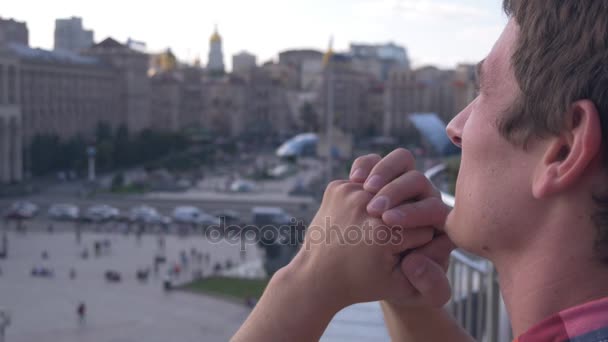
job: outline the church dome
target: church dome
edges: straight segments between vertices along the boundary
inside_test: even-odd
[[[222,41],[222,39],[218,32],[217,27],[216,27],[214,32],[210,39],[210,41],[211,43],[220,42]]]

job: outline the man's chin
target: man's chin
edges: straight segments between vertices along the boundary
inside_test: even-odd
[[[468,251],[470,252],[470,242],[466,235],[467,233],[466,227],[462,227],[461,224],[460,225],[453,209],[448,216],[444,227],[444,231],[449,238],[456,247],[456,248]]]

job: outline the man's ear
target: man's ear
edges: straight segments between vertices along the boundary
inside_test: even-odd
[[[543,157],[535,171],[533,182],[533,195],[537,198],[545,198],[566,190],[581,180],[585,173],[599,154],[601,149],[602,139],[601,125],[598,111],[594,103],[589,100],[581,100],[574,103],[566,114],[566,126],[563,132],[550,139]]]

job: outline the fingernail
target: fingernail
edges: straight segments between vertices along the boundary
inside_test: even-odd
[[[363,169],[359,168],[352,173],[351,178],[356,179],[363,179],[367,176],[366,175]]]
[[[370,177],[365,184],[366,186],[371,188],[374,189],[380,189],[382,186],[383,185],[381,177],[378,175],[373,175],[375,176]]]
[[[375,198],[368,206],[368,210],[375,211],[383,211],[387,209],[388,203],[388,198],[384,196],[382,196]]]

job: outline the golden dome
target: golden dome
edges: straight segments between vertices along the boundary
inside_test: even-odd
[[[166,52],[162,53],[160,56],[160,67],[162,71],[171,71],[176,69],[177,67],[177,59],[170,49],[167,49]]]
[[[210,39],[211,43],[220,42],[222,41],[222,39],[218,32],[217,27],[217,25],[213,34]]]

